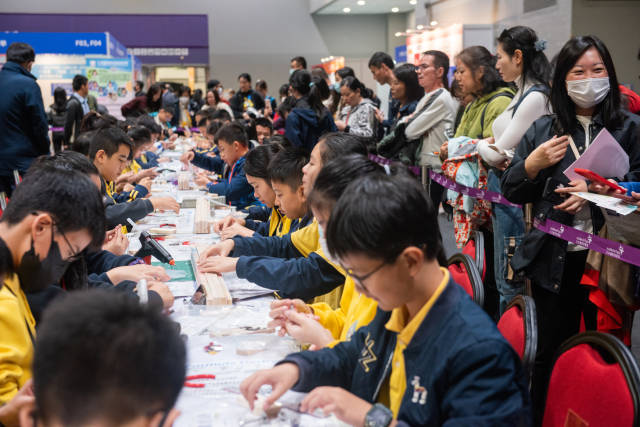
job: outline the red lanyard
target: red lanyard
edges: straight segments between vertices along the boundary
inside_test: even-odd
[[[236,161],[233,165],[231,171],[230,171],[228,179],[228,183],[231,184],[231,182],[233,175],[235,167],[238,163],[238,161]]]

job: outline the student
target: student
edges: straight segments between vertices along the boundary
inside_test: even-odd
[[[290,77],[289,82],[291,94],[296,100],[290,112],[286,115],[284,136],[295,146],[301,147],[309,152],[313,149],[320,137],[327,132],[335,132],[337,128],[329,111],[321,101],[329,96],[329,90],[326,82],[319,77],[311,78],[311,74],[305,70],[297,70]]]
[[[340,341],[348,340],[357,329],[369,323],[376,314],[377,305],[375,301],[356,291],[354,281],[347,275],[339,307],[334,310],[326,303],[315,303],[307,305],[301,300],[282,299],[274,301],[271,305],[270,317],[274,320],[268,325],[281,327],[280,334],[287,333],[300,342],[310,344],[315,349],[333,345]],[[365,175],[385,174],[383,167],[373,162],[363,155],[353,154],[330,161],[321,169],[315,182],[309,200],[314,216],[317,220],[320,233],[320,244],[324,253],[328,253],[326,247],[326,226],[335,204],[348,185],[355,180]]]
[[[289,233],[292,220],[281,213],[276,205],[276,196],[272,188],[269,178],[269,165],[275,154],[282,150],[282,146],[278,144],[269,144],[255,147],[247,153],[244,168],[248,182],[254,189],[254,197],[265,206],[253,206],[248,209],[249,215],[244,219],[235,217],[231,215],[214,224],[214,232],[218,233],[224,239],[240,236],[250,237],[255,235],[268,236],[282,236]]]
[[[211,246],[200,255],[199,263],[204,264],[210,256],[237,257],[236,259],[226,260],[224,268],[236,271],[238,276],[271,289],[278,289],[282,297],[298,298],[306,300],[323,295],[334,290],[344,283],[345,278],[339,267],[329,262],[321,247],[317,221],[314,219],[311,224],[283,237],[261,237],[228,239]],[[360,138],[341,133],[331,133],[321,139],[311,153],[309,163],[304,166],[302,180],[304,193],[307,198],[319,172],[326,163],[335,158],[339,158],[351,153],[367,155],[367,148]],[[322,299],[333,308],[338,307],[341,292],[337,291]],[[216,268],[223,267],[217,264]]]
[[[219,158],[229,167],[224,171],[222,180],[215,182],[207,182],[206,186],[209,192],[225,196],[227,203],[240,209],[244,208],[256,202],[251,185],[247,181],[246,175],[244,171],[245,156],[249,150],[247,136],[242,126],[236,123],[231,123],[219,129],[216,135],[220,157],[210,157],[190,151],[181,160],[192,161],[196,166],[221,174],[223,167],[219,162]],[[197,181],[201,185],[206,183]]]
[[[599,209],[591,209],[586,200],[572,194],[560,204],[542,193],[548,179],[556,179],[567,187],[556,192],[588,191],[585,180],[568,181],[563,173],[589,145],[598,133],[605,127],[629,156],[629,172],[623,177],[626,182],[640,179],[640,147],[637,140],[640,118],[622,109],[616,72],[610,53],[602,41],[594,36],[578,36],[569,40],[559,52],[551,86],[550,100],[554,115],[541,116],[527,131],[518,145],[512,161],[501,178],[501,188],[508,199],[518,204],[532,203],[534,218],[549,219],[597,235],[603,222]],[[545,403],[545,394],[554,356],[562,343],[579,331],[584,307],[587,301],[588,289],[580,284],[588,252],[584,247],[561,240],[534,228],[526,234],[510,262],[516,273],[522,272],[532,280],[532,293],[536,306],[536,314],[539,333],[536,360],[533,374],[532,393],[536,418],[541,421]],[[584,315],[585,324],[590,328],[590,316]],[[568,150],[570,136],[575,147]]]
[[[159,311],[139,303],[137,299],[103,291],[93,290],[74,294],[54,303],[46,314],[36,341],[37,349],[33,364],[35,407],[25,407],[20,414],[21,426],[43,426],[136,425],[166,427],[171,426],[180,413],[173,408],[184,381],[186,373],[186,353],[185,346],[174,323]]]
[[[275,153],[268,166],[268,179],[274,194],[274,202],[284,219],[273,223],[269,222],[269,228],[276,229],[268,235],[283,236],[300,228],[304,228],[311,222],[312,218],[302,184],[303,167],[308,163],[309,159],[304,150],[292,146]],[[200,265],[201,271],[221,273],[234,270],[236,260],[231,258],[215,258]],[[225,232],[220,235],[224,238]]]
[[[167,137],[170,137],[173,133],[171,122],[175,114],[175,110],[170,106],[163,105],[158,111],[158,112],[154,119],[156,123],[161,126],[163,134]]]
[[[151,179],[157,177],[157,173],[153,168],[143,169],[138,160],[147,147],[151,146],[151,134],[147,128],[140,126],[129,129],[127,135],[132,143],[132,156],[133,158],[118,177],[112,184],[111,191],[115,200],[119,203],[143,198],[149,194],[151,183]],[[120,187],[124,187],[124,191],[119,191]],[[126,189],[127,183],[131,185]]]
[[[372,92],[368,89],[355,77],[347,77],[340,82],[341,99],[345,105],[340,114],[340,119],[335,124],[338,130],[355,135],[372,138],[376,135],[377,127],[376,108],[371,99]]]
[[[91,142],[89,157],[98,170],[102,181],[103,194],[105,194],[105,202],[107,221],[107,228],[111,229],[117,225],[127,225],[127,217],[135,221],[141,219],[156,209],[179,211],[179,204],[171,197],[152,197],[145,199],[138,199],[131,202],[117,203],[109,187],[109,183],[115,180],[127,164],[132,148],[130,138],[121,129],[111,127],[98,131]]]
[[[0,324],[4,326],[0,339],[0,406],[12,398],[31,376],[31,363],[33,356],[33,342],[35,334],[35,322],[24,293],[38,291],[50,284],[58,282],[71,262],[78,258],[84,249],[91,244],[98,248],[103,242],[105,230],[105,215],[100,193],[93,182],[81,173],[70,170],[42,170],[28,173],[15,191],[0,220],[0,238],[1,264],[0,273],[3,277],[3,285],[0,291]]]
[[[498,39],[496,68],[505,82],[514,82],[518,90],[513,99],[507,107],[492,123],[493,139],[481,139],[477,145],[478,152],[484,161],[493,167],[488,176],[488,190],[501,193],[500,180],[503,170],[513,156],[516,147],[526,132],[537,119],[551,113],[549,98],[550,65],[544,52],[544,44],[530,27],[517,26],[503,30]],[[525,233],[525,227],[522,208],[492,202],[493,264],[496,286],[500,296],[499,306],[501,315],[511,300],[524,292],[524,280],[520,277],[516,277],[509,264],[510,258],[515,252]]]
[[[273,131],[273,125],[271,121],[267,118],[261,117],[263,118],[257,118],[255,121],[257,136],[257,140],[259,144],[263,144],[265,140],[271,138]]]
[[[379,309],[371,324],[358,330],[352,338],[332,348],[291,354],[272,369],[255,373],[243,381],[240,388],[252,409],[258,388],[269,383],[273,390],[263,406],[268,409],[288,388],[309,393],[301,403],[300,411],[312,413],[319,409],[352,425],[406,426],[413,425],[526,425],[530,422],[528,389],[518,356],[502,336],[493,322],[450,277],[447,269],[440,266],[437,259],[442,249],[438,231],[437,213],[421,186],[415,179],[407,177],[366,176],[351,184],[338,201],[327,224],[327,242],[331,257],[336,257],[354,281],[357,290],[378,301]]]

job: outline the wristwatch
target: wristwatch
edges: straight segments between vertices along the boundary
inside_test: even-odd
[[[393,415],[392,411],[385,406],[379,403],[375,403],[372,407],[367,413],[365,417],[364,427],[385,427],[389,426],[393,419]]]

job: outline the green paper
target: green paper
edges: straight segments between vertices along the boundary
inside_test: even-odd
[[[152,261],[151,265],[156,266],[161,266],[168,270],[177,270],[185,272],[185,277],[176,278],[170,280],[170,282],[179,281],[179,282],[188,281],[196,281],[192,266],[190,259],[183,261],[175,261],[175,265],[173,266],[156,261]]]

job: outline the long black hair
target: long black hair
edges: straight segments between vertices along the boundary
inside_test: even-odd
[[[327,83],[323,78],[317,77],[312,78],[311,74],[305,70],[297,70],[290,76],[289,83],[290,86],[304,97],[305,97],[309,105],[319,118],[321,118],[328,114],[328,110],[323,105],[322,100],[328,98],[329,94],[329,89]]]
[[[403,64],[394,68],[393,71],[395,78],[404,84],[405,88],[405,95],[408,103],[418,100],[424,96],[424,89],[419,84],[417,74],[413,65],[409,64]]]
[[[64,88],[60,87],[56,87],[53,95],[54,99],[53,108],[59,113],[63,112],[66,108],[67,94]]]
[[[459,60],[471,71],[474,78],[479,70],[482,69],[482,75],[480,79],[482,86],[481,93],[474,95],[481,96],[493,92],[500,87],[504,87],[508,86],[501,78],[495,67],[496,63],[495,57],[483,46],[471,46],[462,50],[456,57]]]
[[[355,77],[348,76],[343,79],[340,83],[340,87],[347,86],[350,90],[354,91],[359,91],[362,98],[367,98],[371,99],[373,96],[373,92],[369,89]]]
[[[159,110],[162,105],[162,96],[159,97],[157,101],[153,101],[154,95],[158,93],[162,93],[162,89],[160,85],[156,83],[156,84],[151,85],[146,95],[146,103],[148,112],[154,112]]]
[[[538,39],[536,32],[531,28],[524,26],[516,26],[503,30],[497,40],[504,51],[509,57],[513,56],[516,50],[522,51],[522,74],[523,80],[530,80],[537,84],[542,84],[548,88],[551,74],[551,66],[544,52],[544,42]]]
[[[608,74],[610,86],[608,94],[596,107],[596,112],[600,113],[603,123],[607,129],[614,129],[621,124],[624,118],[621,107],[621,98],[616,74],[612,58],[605,44],[597,37],[593,35],[574,37],[567,42],[558,54],[552,82],[551,97],[551,103],[553,110],[557,117],[556,129],[560,133],[574,133],[578,125],[576,117],[575,105],[568,95],[566,87],[566,76],[583,54],[590,48],[595,48],[602,59]]]

